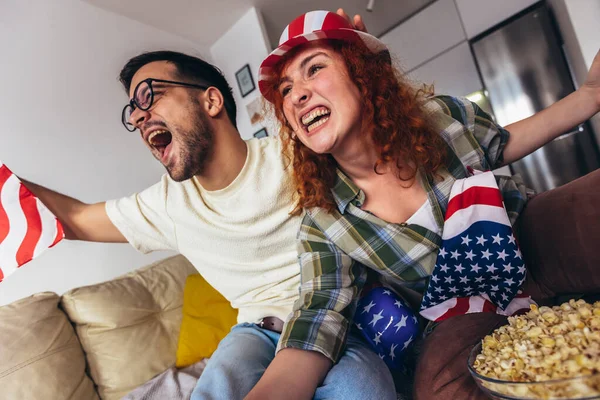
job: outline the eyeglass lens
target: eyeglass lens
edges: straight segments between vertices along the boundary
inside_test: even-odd
[[[143,110],[147,110],[151,107],[153,98],[152,88],[150,83],[146,81],[142,81],[135,89],[134,98],[133,98],[135,106]],[[125,107],[122,114],[122,121],[126,128],[131,131],[135,131],[135,126],[130,123],[130,117],[134,110],[131,104]]]

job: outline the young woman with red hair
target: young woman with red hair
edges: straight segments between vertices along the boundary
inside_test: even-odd
[[[411,86],[393,66],[386,46],[373,36],[355,30],[342,18],[330,12],[314,11],[303,15],[286,27],[278,47],[261,64],[259,87],[281,124],[280,134],[291,150],[290,157],[298,195],[296,214],[306,211],[299,234],[302,282],[294,313],[287,320],[278,345],[278,354],[251,395],[266,391],[271,383],[289,380],[290,367],[298,360],[309,360],[314,366],[313,382],[303,382],[309,393],[328,377],[328,370],[344,356],[347,339],[361,334],[391,369],[418,337],[408,320],[416,320],[422,298],[437,280],[438,256],[450,258],[441,245],[451,191],[458,182],[467,182],[475,171],[488,171],[517,160],[600,111],[600,57],[595,57],[586,86],[535,116],[503,128],[494,123],[491,117],[469,100],[443,96],[432,96]],[[478,291],[463,296],[483,305],[477,314],[464,310],[438,324],[456,327],[454,336],[432,340],[434,333],[425,337],[416,373],[414,394],[416,398],[483,398],[466,370],[466,356],[447,355],[461,340],[474,344],[504,320],[522,299],[515,288],[510,298],[501,301]],[[527,190],[517,177],[492,177],[492,187],[501,195],[500,206],[509,230],[527,202]],[[440,362],[446,346],[445,366],[453,370],[455,384],[439,389],[428,369],[431,363]],[[375,301],[363,288],[373,282],[388,287]],[[376,305],[394,292],[399,296],[385,308]],[[520,258],[512,233],[494,240],[511,242]],[[519,283],[524,281],[525,268],[517,270],[509,265],[507,272],[522,274]],[[421,303],[420,313],[431,320],[436,320]],[[413,330],[398,343],[397,336],[409,327]],[[411,305],[416,315],[397,312]],[[481,234],[481,244],[488,240]],[[508,287],[513,280],[507,275]],[[428,332],[436,325],[430,322]]]

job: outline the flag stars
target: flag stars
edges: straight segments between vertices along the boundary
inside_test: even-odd
[[[491,256],[494,254],[490,252],[489,253],[488,249],[484,249],[486,250],[482,251],[482,256],[480,257],[487,259],[485,260],[489,260],[490,256]]]
[[[373,320],[369,323],[369,325],[373,325],[374,328],[376,324],[380,319],[384,318],[383,317],[383,310],[381,310],[378,314],[374,314],[373,316]]]
[[[500,280],[500,277],[496,275],[492,275],[490,279],[496,281],[496,280]]]
[[[508,234],[508,240],[509,244],[515,244],[516,246],[516,241],[513,235],[514,234],[510,234],[509,236]]]
[[[501,296],[503,300],[504,301],[508,301],[509,299],[509,297],[504,293],[503,292]]]
[[[450,270],[449,269],[447,265],[448,264],[444,264],[440,265],[440,271],[446,273]]]
[[[402,304],[399,300],[396,300],[394,303],[394,305],[398,307],[398,308],[402,308],[403,305]]]
[[[501,245],[502,240],[505,240],[500,236],[499,232],[497,235],[493,235],[492,237],[493,239],[493,243],[496,244]]]
[[[526,273],[526,269],[524,265],[522,265],[518,267],[518,272],[521,274],[525,275]]]
[[[459,272],[460,273],[462,273],[465,268],[461,266],[463,265],[462,264],[458,264],[455,266],[455,270]]]
[[[466,284],[470,281],[467,276],[463,276],[465,277],[460,277],[460,282],[464,284]]]
[[[493,265],[495,264],[490,264],[492,265],[487,265],[487,272],[492,273],[493,273],[498,269]]]
[[[470,241],[471,243],[472,239],[471,240],[467,234],[466,236],[462,237],[461,236],[462,243],[460,244],[466,245],[468,248]]]
[[[476,237],[477,241],[477,244],[480,245],[484,246],[485,244],[488,240],[483,237],[485,236],[481,235],[480,237]]]
[[[499,290],[499,286],[497,285],[493,285],[490,287],[490,291],[494,291],[494,292]]]
[[[473,261],[473,259],[475,256],[475,255],[470,249],[469,251],[465,253],[465,258],[470,259],[468,260]]]
[[[504,262],[507,256],[508,258],[508,255],[504,250],[503,248],[500,252],[497,252],[499,260],[501,258]]]
[[[505,272],[509,273],[514,269],[511,264],[510,262],[507,264],[503,264],[504,270]]]
[[[448,254],[446,250],[442,247],[439,251],[438,255],[443,258]]]
[[[446,277],[444,278],[446,283],[451,284],[455,281],[454,280],[451,276]]]
[[[438,283],[439,279],[436,275],[432,275],[431,278],[431,279],[434,283]]]
[[[386,290],[383,291],[383,294],[390,295],[391,295],[391,292],[390,291],[386,289]]]
[[[457,288],[453,286],[454,287],[450,287],[449,290],[450,292],[455,293],[459,290]]]
[[[514,249],[515,257],[516,258],[522,259],[522,255],[519,249],[516,249],[515,251]]]
[[[481,268],[477,263],[471,265],[471,271],[476,272],[474,273],[478,273]]]
[[[482,283],[484,281],[484,277],[480,276],[479,276],[475,278],[475,282],[478,283]]]
[[[454,259],[458,260],[458,259],[460,255],[461,254],[457,251],[455,250],[451,252],[451,258]]]
[[[514,285],[515,283],[513,279],[511,278],[509,278],[505,280],[505,283],[510,286],[510,285]]]

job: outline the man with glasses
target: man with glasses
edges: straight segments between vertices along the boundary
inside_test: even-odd
[[[279,140],[273,137],[243,141],[235,125],[236,107],[229,84],[217,68],[202,60],[176,52],[160,51],[140,55],[130,60],[121,71],[120,80],[130,98],[121,115],[124,128],[139,135],[157,160],[163,164],[168,173],[156,185],[129,197],[90,205],[31,183],[25,183],[63,222],[67,239],[103,242],[128,242],[143,253],[158,250],[174,250],[186,256],[208,282],[226,297],[238,311],[238,324],[220,344],[202,375],[191,399],[240,399],[247,395],[260,379],[275,351],[279,334],[298,294],[300,281],[295,240],[301,218],[290,216],[294,204],[291,177]],[[341,398],[350,389],[379,398],[378,393],[391,384],[391,377],[385,365],[373,351],[366,351],[360,356],[370,364],[369,368],[359,368],[350,357],[339,369],[341,375],[330,374],[336,383],[327,387],[326,398]],[[280,382],[287,398],[302,394],[296,383],[314,374],[311,362],[298,362],[295,382]],[[362,370],[359,380],[355,374],[345,373],[350,379],[339,379],[343,372],[353,368]],[[308,357],[324,357],[314,351]],[[356,344],[357,352],[367,345]],[[286,349],[287,353],[303,350]],[[271,391],[270,395],[282,397]]]

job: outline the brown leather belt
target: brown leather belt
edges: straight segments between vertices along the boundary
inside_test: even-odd
[[[281,333],[283,328],[284,322],[280,319],[276,317],[270,316],[262,319],[258,326],[264,329],[266,329],[277,333]]]

